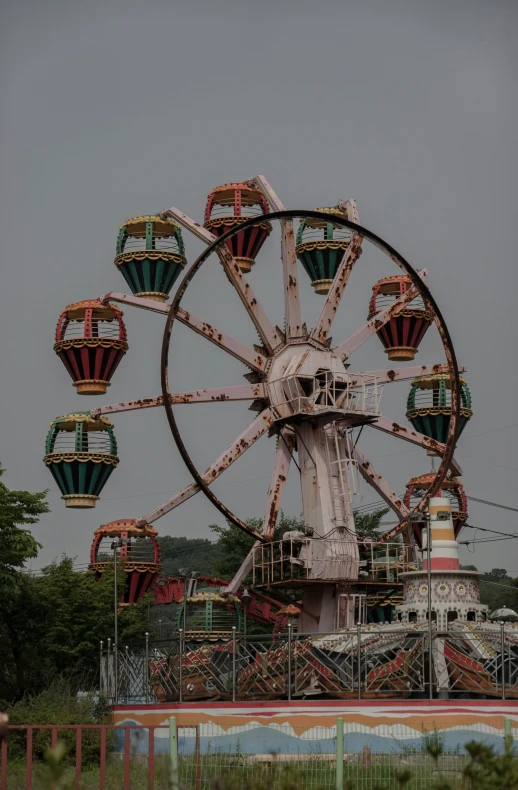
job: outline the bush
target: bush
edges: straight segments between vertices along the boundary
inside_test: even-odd
[[[79,697],[74,693],[72,683],[65,678],[56,678],[47,689],[35,696],[24,698],[7,709],[10,725],[66,725],[107,723],[106,716],[110,709],[101,700],[97,700],[90,694]],[[100,729],[83,730],[82,739],[82,756],[83,764],[98,764],[100,752]],[[35,759],[43,759],[46,751],[51,745],[51,730],[33,730],[33,754]],[[26,751],[26,735],[24,731],[11,731],[9,738],[9,746],[10,756],[14,758],[24,758]],[[75,760],[76,733],[75,729],[65,730],[58,730],[58,740],[65,742],[67,761]],[[113,731],[107,730],[107,749],[110,750]]]

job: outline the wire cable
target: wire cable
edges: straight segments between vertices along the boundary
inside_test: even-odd
[[[477,434],[465,436],[462,436],[460,440],[468,439],[490,434],[500,431],[509,429],[518,426],[518,424],[513,424],[511,425],[505,426],[495,429]]]
[[[471,525],[466,523],[462,527],[468,527],[473,529],[496,534],[501,535],[512,538],[518,538],[518,535],[510,533],[506,533],[499,531],[494,530],[487,528],[483,528]]]
[[[518,508],[515,508],[496,503],[479,498],[471,496],[467,496],[467,499],[480,503],[499,508],[507,510],[514,512],[518,512]]]
[[[510,537],[490,538],[484,538],[480,540],[464,541],[457,541],[459,545],[465,545],[467,546],[472,544],[476,544],[476,545],[484,543],[497,542],[509,540],[514,538],[518,538],[518,536],[514,536]]]
[[[457,452],[460,457],[472,459],[490,465],[497,467],[506,469],[508,470],[517,472],[518,470],[517,468],[509,467],[505,465],[499,464],[481,459],[474,456],[467,455],[463,453]]]

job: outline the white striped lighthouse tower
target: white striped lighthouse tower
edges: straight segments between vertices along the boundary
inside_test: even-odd
[[[430,554],[432,597],[432,619],[439,632],[447,630],[449,624],[458,619],[466,621],[482,622],[487,619],[488,607],[480,603],[479,577],[484,574],[474,571],[460,570],[459,547],[455,536],[449,499],[434,496],[429,503],[431,546]],[[427,621],[428,615],[428,569],[427,530],[423,529],[423,558],[421,570],[399,574],[404,582],[403,603],[395,609],[399,620],[409,623]],[[438,520],[437,513],[449,513],[449,519]]]
[[[429,505],[431,540],[431,548],[430,555],[432,571],[460,571],[459,552],[458,544],[455,537],[450,502],[444,497],[434,497],[430,499]],[[428,569],[428,560],[427,541],[428,533],[425,529],[423,536],[423,571]],[[449,512],[449,520],[436,520],[439,512],[444,513]]]

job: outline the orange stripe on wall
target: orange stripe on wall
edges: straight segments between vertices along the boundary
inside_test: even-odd
[[[315,727],[333,727],[336,723],[337,714],[347,723],[366,726],[371,728],[401,724],[413,729],[419,733],[434,727],[440,730],[445,730],[460,726],[468,727],[481,723],[503,731],[505,715],[462,714],[453,716],[436,713],[403,716],[382,716],[376,717],[355,713],[348,714],[341,710],[329,714],[313,715],[281,713],[265,716],[258,714],[223,716],[202,712],[176,712],[177,725],[184,726],[212,723],[227,731],[232,728],[252,723],[264,726],[287,724],[298,732],[303,733]],[[117,724],[128,718],[136,718],[142,726],[163,724],[173,712],[169,710],[165,715],[152,712],[137,716],[114,714],[113,723]],[[518,729],[518,721],[513,721],[513,726]]]

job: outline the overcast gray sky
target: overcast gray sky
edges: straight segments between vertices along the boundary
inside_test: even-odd
[[[114,416],[121,460],[94,511],[67,511],[43,462],[45,432],[54,416],[97,405],[102,399],[78,396],[52,347],[56,319],[66,304],[127,287],[113,264],[118,226],[129,217],[175,205],[201,220],[207,192],[216,185],[264,172],[289,208],[325,206],[350,197],[357,199],[361,222],[391,243],[418,268],[428,267],[430,285],[442,309],[473,394],[474,416],[457,448],[468,494],[517,507],[516,346],[518,158],[516,154],[518,5],[502,0],[412,0],[234,2],[228,1],[66,3],[59,0],[4,0],[2,5],[0,242],[1,246],[1,458],[10,488],[48,489],[52,511],[33,530],[44,546],[35,568],[65,551],[86,563],[94,528],[113,519],[144,515],[191,480],[174,446],[162,409]],[[130,348],[103,403],[158,395],[162,317],[126,309]],[[186,406],[179,419],[198,465],[206,467],[251,420],[245,405]],[[241,382],[242,367],[184,329],[173,348],[171,381],[174,390]],[[224,475],[216,491],[242,517],[262,515],[273,452],[266,439]],[[188,306],[235,336],[255,343],[246,314],[216,263],[210,261],[195,282]],[[396,268],[369,249],[360,259],[333,333],[336,340],[365,321],[371,284]],[[365,437],[364,450],[399,492],[411,476],[430,469],[425,453],[376,435]],[[220,514],[200,495],[155,524],[162,534],[205,536]],[[274,322],[282,321],[278,247],[272,238],[250,277]],[[472,555],[463,547],[462,559],[486,570],[499,565],[518,576],[518,547],[513,541],[480,545]],[[518,534],[514,514],[470,503],[470,523]],[[400,382],[384,392],[381,411],[403,422],[408,385]],[[380,342],[373,337],[353,361],[357,370],[387,367]],[[417,360],[423,363],[442,361],[440,347],[430,331]],[[300,273],[309,325],[322,303]],[[285,497],[286,512],[296,516],[300,508],[296,480],[292,475]],[[201,249],[185,234],[190,261]]]

